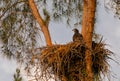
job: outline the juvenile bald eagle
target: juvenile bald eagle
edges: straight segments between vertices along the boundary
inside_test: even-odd
[[[73,40],[74,41],[78,41],[82,42],[83,41],[83,37],[82,34],[79,33],[78,29],[74,28],[76,29],[71,30],[74,31]]]

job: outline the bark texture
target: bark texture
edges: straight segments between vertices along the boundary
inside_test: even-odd
[[[87,78],[86,76],[85,81],[93,81],[94,80],[93,76],[94,77],[92,69],[92,61],[91,57],[92,47],[92,38],[94,27],[94,22],[95,14],[96,4],[96,0],[82,0],[84,1],[83,6],[83,13],[82,28],[82,32],[83,38],[85,42],[87,48],[88,48],[85,53],[85,57],[86,67]]]
[[[35,0],[28,0],[29,4],[29,6],[34,17],[40,26],[42,31],[44,35],[47,46],[52,46],[52,43],[49,31],[48,27],[44,21],[39,13],[34,1]]]

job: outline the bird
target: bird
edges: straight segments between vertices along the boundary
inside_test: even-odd
[[[78,29],[75,28],[71,31],[74,31],[74,34],[72,40],[73,38],[73,42],[79,41],[80,42],[84,41],[83,40],[83,38],[82,34],[79,33]]]

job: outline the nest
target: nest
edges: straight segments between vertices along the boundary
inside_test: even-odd
[[[50,47],[47,47],[43,50],[42,51],[40,56],[39,56],[41,67],[41,71],[43,76],[48,76],[49,74],[49,80],[51,77],[55,77],[52,79],[59,81],[86,81],[84,80],[87,75],[85,67],[86,67],[85,58],[85,50],[87,49],[83,43],[79,42],[72,42],[65,45],[54,45]],[[102,42],[98,43],[92,42],[92,56],[91,54],[92,60],[92,70],[95,77],[97,74],[97,80],[99,81],[100,79],[100,73],[106,73],[108,70],[108,65],[107,60],[112,52],[107,49],[105,49],[105,44],[101,43]]]

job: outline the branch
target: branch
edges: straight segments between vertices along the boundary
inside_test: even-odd
[[[45,22],[42,18],[41,15],[40,15],[36,5],[35,4],[34,0],[28,0],[29,4],[29,6],[34,17],[40,26],[42,31],[44,35],[44,36],[47,46],[52,46],[52,43],[49,31],[48,27]]]
[[[40,22],[40,24],[42,28],[45,24],[44,21],[39,13],[39,12],[34,2],[34,0],[28,0],[29,2],[29,6],[34,17],[37,21],[39,24]]]

